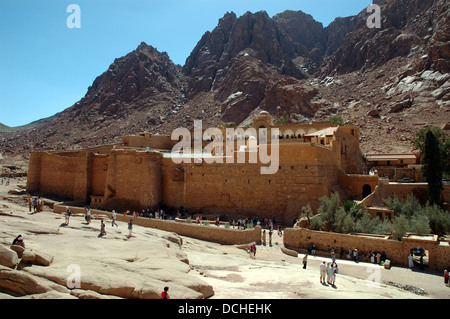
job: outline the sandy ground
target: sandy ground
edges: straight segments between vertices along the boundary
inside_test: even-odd
[[[336,259],[340,270],[337,276],[335,286],[321,284],[319,280],[319,264],[324,260],[328,262],[331,258],[309,255],[307,269],[302,268],[303,253],[296,257],[289,256],[281,252],[282,238],[275,233],[273,239],[273,245],[258,245],[256,259],[251,259],[247,252],[234,246],[229,246],[183,237],[183,245],[181,249],[187,254],[192,275],[197,276],[213,286],[215,293],[212,299],[320,299],[450,299],[450,288],[444,286],[443,275],[428,271],[418,271],[394,266],[388,270],[382,267],[363,262],[357,263],[352,261]],[[18,185],[24,185],[24,179],[12,180],[10,186],[0,185],[0,210],[3,214],[12,212],[40,224],[62,222],[63,217],[55,222],[55,215],[47,206],[46,211],[36,214],[30,214],[19,198],[7,193],[9,189],[16,189]],[[422,289],[428,294],[420,295],[386,284],[389,281],[405,285],[411,285]],[[71,220],[71,231],[76,231],[77,225],[82,225],[83,217],[73,216]],[[135,225],[133,233],[137,238],[145,236],[146,228]],[[126,223],[119,223],[118,232],[126,233]],[[4,216],[0,217],[0,233],[5,226]],[[107,231],[111,225],[107,222]]]

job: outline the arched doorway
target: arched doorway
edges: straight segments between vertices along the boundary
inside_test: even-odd
[[[372,189],[370,185],[366,184],[363,186],[362,193],[363,196],[362,197],[364,198],[371,194],[372,193]]]

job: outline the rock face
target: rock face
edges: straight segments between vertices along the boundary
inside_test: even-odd
[[[71,107],[53,116],[16,129],[0,125],[0,148],[5,155],[27,154],[33,150],[83,148],[119,141],[120,136],[144,131],[167,134],[176,127],[192,127],[194,118],[203,120],[205,125],[232,123],[238,124],[254,115],[256,110],[264,109],[279,117],[287,114],[291,121],[328,120],[329,116],[337,114],[361,126],[364,151],[375,151],[380,139],[376,140],[374,130],[385,125],[388,118],[407,140],[390,140],[388,144],[378,146],[397,152],[409,152],[412,146],[410,138],[419,124],[441,125],[449,122],[449,99],[448,75],[450,64],[450,4],[446,0],[423,1],[380,0],[374,2],[381,6],[381,29],[369,28],[366,23],[369,15],[363,7],[357,16],[336,19],[326,27],[301,11],[284,11],[270,18],[266,12],[246,13],[238,18],[234,12],[224,14],[213,31],[204,33],[182,67],[173,63],[167,55],[142,42],[133,52],[115,60],[105,72],[93,81],[84,98]],[[406,107],[398,105],[408,94],[415,103]],[[389,112],[394,104],[399,110]]]
[[[16,267],[19,262],[18,256],[16,252],[12,250],[2,246],[0,246],[0,265],[7,267],[12,268]]]
[[[86,225],[83,216],[71,216],[70,227],[58,227],[61,223],[61,215],[48,212],[39,213],[38,218],[33,219],[33,215],[29,215],[25,208],[16,208],[14,214],[2,217],[7,221],[0,224],[0,291],[5,294],[27,298],[52,298],[54,293],[59,298],[80,298],[93,299],[110,298],[159,299],[162,289],[166,286],[170,287],[169,293],[173,299],[197,299],[211,297],[214,293],[213,287],[191,273],[188,256],[182,238],[176,234],[138,226],[134,227],[134,237],[127,239],[127,224],[120,222],[118,227],[108,228],[106,236],[98,237],[99,225]],[[4,245],[13,234],[19,232],[25,234],[26,247],[19,258],[17,252]],[[47,227],[56,227],[58,231],[49,232]]]

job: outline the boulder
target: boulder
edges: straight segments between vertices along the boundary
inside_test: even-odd
[[[19,262],[19,258],[16,252],[6,247],[2,246],[0,246],[0,265],[11,268],[15,268]]]
[[[21,257],[21,260],[26,263],[34,263],[36,257],[35,253],[32,252],[28,250],[24,251]]]
[[[18,295],[22,296],[30,294],[38,294],[48,292],[50,289],[41,284],[41,282],[36,278],[34,276],[22,271],[15,270],[0,266],[0,289],[4,291],[12,292]],[[18,256],[13,252],[16,257]]]
[[[51,255],[44,253],[36,253],[35,256],[34,264],[45,266],[49,266],[53,261],[54,257]]]
[[[23,253],[25,249],[23,246],[19,245],[12,245],[11,244],[10,249],[16,252],[19,258],[21,258]]]

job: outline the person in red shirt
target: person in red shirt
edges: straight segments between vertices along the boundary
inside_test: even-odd
[[[445,268],[444,273],[444,283],[445,285],[450,287],[449,282],[449,277],[450,277],[449,273]]]
[[[164,291],[162,292],[161,293],[161,299],[170,299],[170,297],[168,293],[169,287],[165,286],[167,287],[164,287]]]

